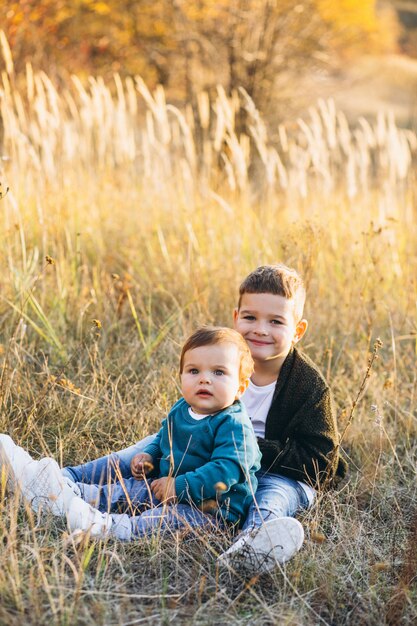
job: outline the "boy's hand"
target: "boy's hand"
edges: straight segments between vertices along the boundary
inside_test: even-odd
[[[172,503],[176,500],[175,479],[172,477],[163,477],[152,481],[151,490],[155,497],[162,502],[167,501]]]
[[[135,455],[132,460],[130,468],[133,476],[136,480],[140,480],[144,478],[147,474],[151,472],[154,468],[151,455],[144,453],[140,453]]]

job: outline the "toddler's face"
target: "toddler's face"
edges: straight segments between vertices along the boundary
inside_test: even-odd
[[[220,344],[201,346],[187,351],[184,356],[183,370],[181,374],[181,385],[183,397],[195,412],[206,415],[214,414],[229,406],[242,394],[246,386],[241,384],[239,375],[240,363],[240,357],[238,347],[232,343],[220,343]]]

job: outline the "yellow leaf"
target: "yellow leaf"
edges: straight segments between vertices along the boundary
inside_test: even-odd
[[[96,2],[92,4],[92,8],[97,14],[102,15],[107,15],[111,13],[111,7],[107,4],[103,2]]]

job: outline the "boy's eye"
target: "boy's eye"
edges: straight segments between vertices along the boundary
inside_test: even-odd
[[[214,373],[216,376],[220,376],[224,375],[225,372],[223,370],[217,369],[214,372]]]
[[[281,325],[282,323],[282,321],[280,320],[275,319],[271,320],[271,323],[274,325]]]
[[[244,314],[243,319],[251,321],[255,320],[255,316],[251,315],[245,315]]]

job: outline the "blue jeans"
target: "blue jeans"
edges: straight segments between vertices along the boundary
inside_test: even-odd
[[[130,468],[131,461],[135,455],[143,451],[146,446],[154,440],[156,435],[154,434],[146,437],[140,441],[133,445],[116,453],[104,456],[92,461],[76,466],[69,466],[62,469],[62,474],[68,477],[74,482],[78,482],[90,484],[106,484],[111,481],[129,478],[133,478]]]
[[[278,474],[266,473],[262,469],[257,473],[258,485],[255,497],[256,501],[251,504],[243,529],[261,526],[264,521],[287,516],[294,517],[298,511],[309,508],[309,501],[303,488],[297,481]],[[130,463],[134,455],[143,451],[144,447],[153,441],[156,435],[150,435],[132,446],[118,452],[78,466],[64,468],[61,472],[75,482],[92,483],[99,483],[104,484],[116,478],[115,468],[119,468],[117,474],[125,479],[133,478],[130,469]]]
[[[183,528],[194,528],[204,526],[209,526],[219,528],[223,526],[222,521],[187,504],[178,504],[172,505],[162,504],[152,493],[150,489],[152,478],[146,481],[127,478],[119,482],[98,485],[77,482],[82,498],[103,512],[111,512],[114,523],[114,537],[124,540],[129,540],[154,533],[156,531],[177,530]]]
[[[264,522],[281,517],[294,517],[300,511],[309,507],[309,501],[306,493],[303,488],[297,481],[287,477],[269,472],[267,473],[262,469],[257,472],[258,485],[254,500],[250,506],[246,519],[243,526],[243,530],[258,527]]]

